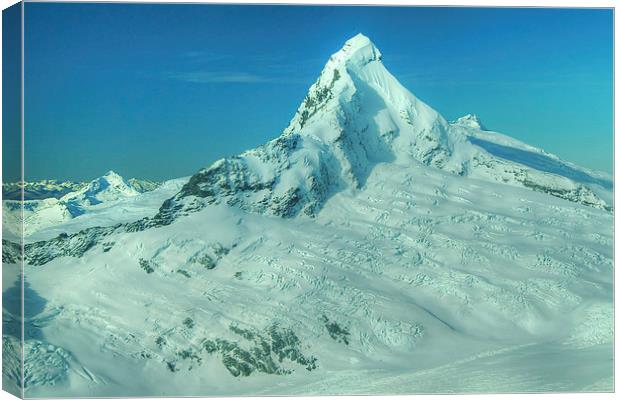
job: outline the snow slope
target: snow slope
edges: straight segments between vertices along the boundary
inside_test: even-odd
[[[612,182],[610,177],[569,164],[543,151],[472,123],[471,117],[450,123],[404,88],[383,66],[379,50],[365,36],[357,35],[332,56],[283,134],[262,147],[219,161],[195,174],[177,193],[151,209],[150,216],[119,224],[111,207],[109,223],[79,227],[55,237],[26,244],[26,394],[30,397],[56,396],[301,394],[550,391],[610,391],[613,386],[613,315]],[[4,382],[14,382],[16,353],[15,310],[4,308]],[[18,270],[16,247],[3,243],[4,276]],[[4,278],[3,295],[8,305],[19,291]]]

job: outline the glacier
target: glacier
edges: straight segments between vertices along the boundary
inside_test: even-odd
[[[63,201],[86,211],[65,221],[38,213],[42,225],[25,237],[24,255],[6,233],[3,240],[3,380],[7,389],[19,390],[19,310],[16,306],[22,257],[26,287],[24,324],[25,392],[28,397],[270,395],[613,391],[613,179],[605,173],[591,171],[484,126],[479,118],[471,114],[450,122],[400,84],[384,66],[380,50],[361,33],[332,55],[283,133],[263,146],[220,160],[188,177],[167,182],[155,190],[139,194],[114,173],[66,195]]]

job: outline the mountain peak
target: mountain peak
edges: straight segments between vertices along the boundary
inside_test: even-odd
[[[343,46],[343,50],[345,49],[350,51],[354,51],[364,47],[371,46],[375,47],[369,38],[361,33],[358,34],[347,40]]]
[[[310,88],[293,119],[284,132],[284,136],[299,134],[307,140],[317,140],[331,152],[341,165],[340,170],[344,181],[358,187],[363,183],[368,172],[376,162],[399,158],[406,160],[415,159],[426,164],[444,164],[450,152],[447,134],[447,122],[434,110],[414,96],[387,70],[381,61],[382,55],[369,38],[360,33],[346,41],[342,48],[331,56],[316,81]]]
[[[104,202],[111,201],[115,201],[121,198],[136,196],[140,193],[129,185],[122,176],[111,170],[104,175],[93,180],[81,190],[67,194],[61,199],[69,203],[74,207],[82,207],[86,205],[95,205]]]
[[[481,130],[487,130],[478,116],[474,114],[467,114],[463,116],[452,122],[451,124],[464,126]]]
[[[91,182],[90,186],[91,185],[102,186],[106,187],[109,186],[120,187],[124,187],[128,186],[126,180],[120,175],[114,171],[110,169],[107,173]]]
[[[109,170],[108,172],[104,174],[101,178],[103,178],[109,181],[115,181],[124,180],[124,178],[113,170]]]
[[[382,56],[381,53],[368,37],[360,33],[345,42],[342,48],[336,53],[332,55],[331,60],[337,62],[344,62],[364,65],[372,61],[380,61]]]

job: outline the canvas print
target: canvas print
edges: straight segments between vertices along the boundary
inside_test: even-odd
[[[613,392],[613,9],[164,4],[25,2],[3,11],[3,271],[3,390],[23,397],[208,396],[549,392]]]

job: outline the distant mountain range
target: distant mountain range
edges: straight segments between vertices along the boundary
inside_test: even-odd
[[[183,182],[183,178],[162,183],[146,180],[132,179],[126,180],[112,170],[104,175],[87,183],[47,181],[26,183],[24,189],[26,199],[23,204],[23,225],[22,222],[22,209],[20,200],[4,199],[3,204],[4,215],[3,224],[5,236],[18,237],[22,235],[28,239],[33,235],[40,234],[35,237],[45,237],[70,230],[72,225],[82,228],[100,223],[109,223],[110,219],[115,222],[127,221],[151,214],[152,201],[161,202],[176,192],[175,189],[181,188],[177,182]],[[10,183],[2,185],[10,199],[20,196],[19,184]],[[79,222],[72,221],[79,216]]]
[[[24,192],[24,200],[40,200],[50,198],[54,198],[58,199],[72,192],[77,192],[92,183],[90,182],[82,182],[49,180],[43,180],[34,182],[25,182],[23,186]],[[21,200],[21,184],[18,182],[3,182],[2,187],[2,200]],[[126,181],[127,185],[138,192],[145,192],[153,190],[158,187],[161,183],[148,180],[132,178]],[[116,175],[112,170],[105,175],[113,174]]]

